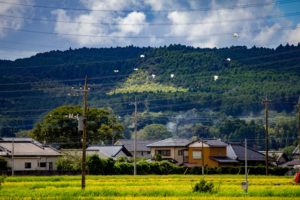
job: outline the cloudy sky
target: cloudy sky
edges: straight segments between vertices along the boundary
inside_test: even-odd
[[[50,50],[86,47],[109,47],[134,45],[139,46],[160,46],[172,44],[183,44],[198,47],[222,47],[236,45],[275,47],[282,43],[290,43],[297,44],[300,40],[300,0],[188,0],[50,0],[0,0],[0,59],[13,59],[25,57]]]

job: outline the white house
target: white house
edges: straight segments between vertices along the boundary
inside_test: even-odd
[[[13,166],[14,171],[27,171],[40,170],[49,171],[56,170],[56,166],[55,161],[60,157],[60,153],[55,149],[49,146],[44,145],[30,138],[0,138],[0,156],[4,158],[8,162],[8,167],[12,168]]]
[[[115,145],[113,146],[91,146],[87,148],[87,154],[90,155],[96,154],[97,155],[101,158],[107,159],[108,158],[116,159],[120,157],[123,157],[128,158],[132,157],[132,154],[122,145]]]

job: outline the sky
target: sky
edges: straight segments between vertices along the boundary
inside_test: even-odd
[[[43,52],[54,50],[65,50],[70,48],[93,47],[111,47],[132,45],[137,46],[151,46],[156,47],[173,44],[180,44],[203,48],[226,47],[240,45],[265,47],[274,48],[280,44],[298,44],[300,40],[300,0],[176,0],[44,0],[0,0],[0,59],[6,59],[13,60],[19,58],[28,57]]]

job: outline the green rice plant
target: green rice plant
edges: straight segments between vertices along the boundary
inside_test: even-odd
[[[206,193],[210,192],[209,193],[213,192],[214,186],[215,185],[211,182],[205,181],[207,180],[202,179],[202,180],[199,181],[201,182],[196,183],[194,187],[193,188],[193,192],[202,192]]]

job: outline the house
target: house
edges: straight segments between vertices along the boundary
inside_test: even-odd
[[[125,145],[112,145],[110,146],[91,146],[86,149],[87,155],[91,155],[95,154],[104,159],[111,158],[115,160],[120,157],[131,158],[132,156],[132,154],[123,146]]]
[[[300,169],[300,163],[299,159],[294,159],[292,160],[282,164],[282,165],[279,166],[284,167],[285,167],[297,169]]]
[[[241,145],[242,144],[229,143],[227,146],[227,156],[232,159],[236,160],[240,162],[240,164],[244,164],[245,162],[245,146]],[[247,162],[249,166],[265,165],[265,156],[264,154],[249,148],[247,148]]]
[[[190,142],[190,141],[186,139],[174,138],[168,138],[163,140],[152,143],[147,145],[147,147],[149,147],[151,151],[151,158],[156,158],[154,157],[158,154],[165,160],[169,160],[180,164],[188,161],[188,150],[187,146]]]
[[[235,165],[239,162],[234,159],[227,157],[227,144],[223,142],[220,140],[196,140],[198,141],[191,142],[188,146],[188,163],[185,165],[192,167],[199,166],[203,166],[211,168],[211,167],[230,166]]]
[[[278,166],[283,164],[287,162],[288,160],[288,158],[286,154],[280,151],[268,151],[269,158],[271,162],[274,166]],[[261,154],[262,152],[265,156],[266,152],[264,151],[260,151]]]
[[[49,146],[44,145],[30,138],[0,138],[0,156],[4,158],[8,162],[8,167],[12,168],[13,166],[14,171],[27,171],[40,170],[44,171],[48,170],[49,171],[56,170],[56,160],[60,157],[60,153],[55,149]]]
[[[156,140],[136,140],[137,147],[136,148],[136,157],[139,158],[144,158],[148,159],[151,158],[151,152],[149,147],[147,147],[147,145],[158,141]],[[127,150],[133,155],[134,155],[134,140],[124,139],[120,139],[114,144],[117,145],[124,145]]]
[[[297,145],[297,147],[293,150],[292,155],[294,159],[298,159],[299,157],[299,145]]]

